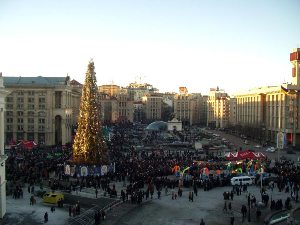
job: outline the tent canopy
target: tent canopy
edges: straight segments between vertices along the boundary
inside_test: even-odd
[[[20,141],[17,145],[17,147],[26,149],[30,150],[36,147],[38,145],[33,141],[28,141],[22,140],[24,141]]]
[[[227,160],[236,160],[253,159],[265,159],[266,157],[263,153],[259,152],[245,151],[240,151],[236,152],[231,152],[225,153],[225,156]]]

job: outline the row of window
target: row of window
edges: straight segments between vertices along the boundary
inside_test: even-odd
[[[9,103],[13,103],[14,101],[13,102],[13,98],[14,97],[10,96],[6,98],[6,102]],[[27,100],[28,103],[33,103],[35,102],[35,98],[33,97],[28,97]],[[46,98],[44,97],[40,98],[38,98],[38,102],[41,103],[46,103]],[[18,97],[17,99],[17,103],[22,103],[24,102],[24,98],[22,97]]]
[[[39,104],[38,106],[38,110],[39,109],[41,110],[46,109],[46,105],[44,104]],[[27,107],[28,109],[33,110],[35,109],[35,105],[33,104],[28,104]],[[17,104],[16,107],[18,109],[23,109],[25,108],[24,105],[25,104]],[[8,104],[10,103],[6,104],[6,109],[11,109],[15,108],[13,106],[13,104]]]
[[[40,111],[39,113],[38,111],[38,116],[40,117],[44,117],[46,116],[46,112],[42,111]],[[33,111],[28,111],[27,115],[29,116],[33,116],[31,117],[35,116],[35,112]],[[13,116],[13,111],[6,111],[6,116]],[[17,111],[17,116],[24,116],[24,111]]]
[[[17,125],[17,131],[20,131],[25,132],[24,125]],[[6,132],[12,132],[13,130],[13,125],[7,125],[6,128]],[[34,125],[28,125],[27,127],[27,131],[30,132],[34,132]],[[45,125],[38,125],[38,131],[45,131]]]
[[[38,118],[38,123],[41,124],[45,124],[45,119],[43,118]],[[13,123],[14,119],[10,117],[9,116],[6,120],[7,123]],[[34,123],[34,118],[27,118],[27,122],[30,123]],[[17,123],[23,123],[24,121],[24,119],[22,118],[17,118]]]
[[[20,96],[25,96],[23,95],[27,92],[25,91],[17,91],[17,95]],[[35,95],[35,91],[30,90],[32,91],[27,91],[28,95],[32,96]],[[39,93],[39,96],[46,96],[46,92],[42,91],[37,92]]]

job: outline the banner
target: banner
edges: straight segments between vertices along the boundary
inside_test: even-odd
[[[82,166],[80,169],[80,175],[83,176],[87,176],[88,174],[88,170],[86,166]]]
[[[106,175],[108,171],[108,169],[106,165],[105,165],[101,167],[101,175]]]
[[[65,165],[65,172],[64,170],[65,174],[66,175],[70,175],[71,173],[70,169],[70,165]]]

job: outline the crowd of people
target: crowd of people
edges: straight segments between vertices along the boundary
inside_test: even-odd
[[[71,146],[63,150],[54,148],[40,149],[30,150],[18,149],[11,151],[7,160],[7,167],[8,193],[12,194],[14,198],[21,198],[22,194],[22,187],[26,184],[30,187],[47,185],[54,190],[61,189],[79,192],[84,188],[93,188],[97,191],[96,196],[101,188],[109,197],[120,197],[124,202],[128,201],[134,204],[141,204],[144,199],[153,199],[156,192],[158,199],[164,189],[167,196],[170,190],[171,199],[175,199],[182,195],[182,188],[190,188],[194,191],[189,192],[189,201],[193,201],[194,195],[197,196],[198,189],[202,189],[207,192],[216,187],[230,185],[230,178],[237,174],[222,173],[209,175],[204,173],[203,168],[213,171],[225,171],[227,168],[226,159],[211,155],[204,155],[200,154],[196,151],[185,150],[185,151],[165,149],[157,146],[157,150],[145,151],[137,152],[133,147],[127,151],[123,151],[118,144],[114,143],[113,145],[109,145],[110,157],[115,164],[115,171],[100,176],[90,175],[81,177],[76,174],[70,176],[64,174],[64,164],[71,158]],[[300,177],[300,167],[292,161],[277,161],[271,166],[271,161],[267,159],[264,164],[267,173],[272,173],[277,178],[267,186],[270,190],[275,188],[275,184],[279,191],[285,191],[291,193],[290,197],[283,206],[282,199],[278,200],[272,199],[269,207],[273,210],[290,207],[291,201],[298,201],[298,197]],[[180,174],[176,177],[173,169],[176,164],[181,168],[189,168],[184,174]],[[244,186],[240,189],[231,191],[225,200],[233,199],[233,194],[243,191],[247,191]],[[116,190],[116,187],[111,183],[116,181],[123,182],[125,187],[121,190]],[[267,190],[262,190],[264,204],[268,206],[269,202]],[[103,212],[99,213],[95,213],[95,221],[99,221]],[[247,161],[243,162],[242,172],[246,172]],[[259,174],[255,179],[257,185],[259,185]],[[251,205],[257,205],[253,199],[251,195]],[[245,213],[244,207],[242,211],[243,217]]]

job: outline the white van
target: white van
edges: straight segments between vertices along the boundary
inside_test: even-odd
[[[252,185],[253,183],[253,181],[251,177],[249,176],[241,176],[237,177],[232,177],[231,180],[231,185],[235,186],[238,185],[244,185],[244,184],[248,185]]]

